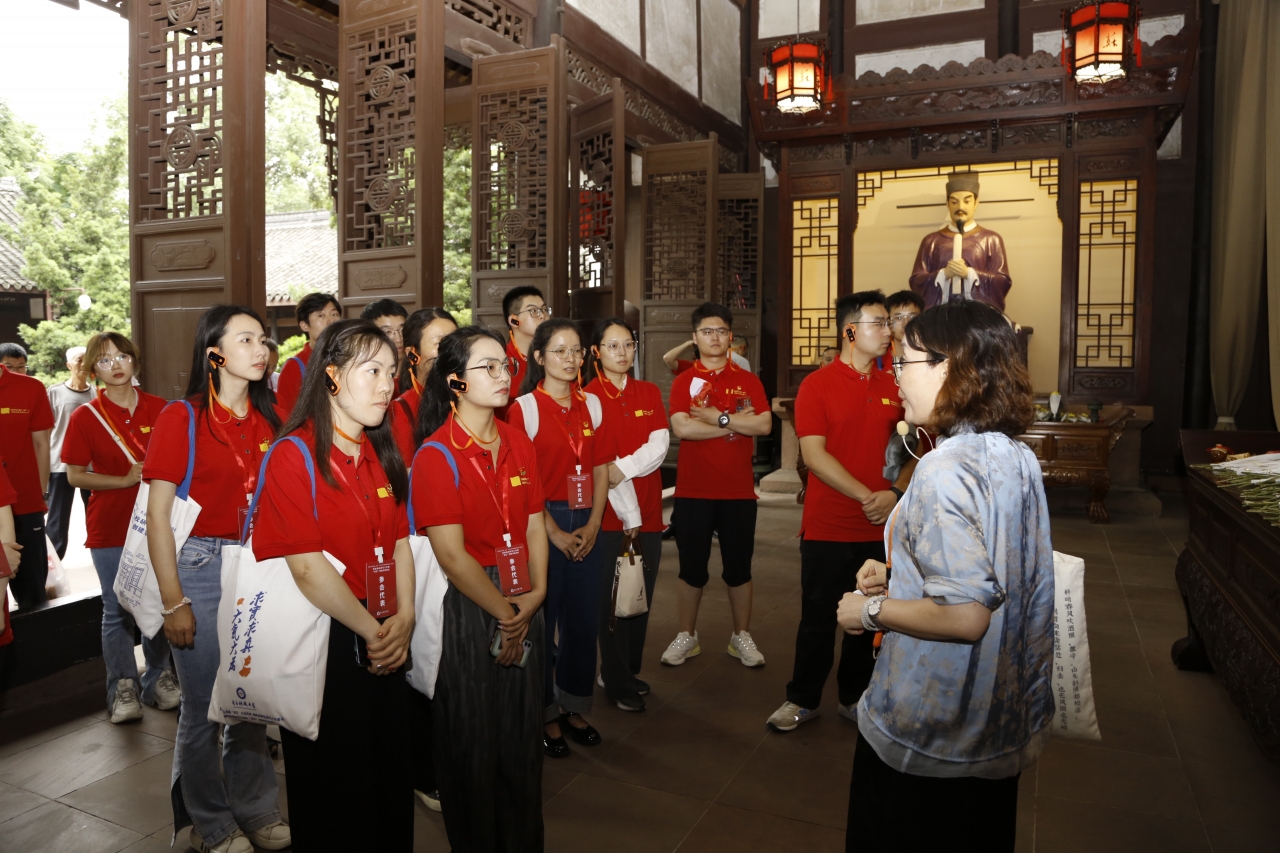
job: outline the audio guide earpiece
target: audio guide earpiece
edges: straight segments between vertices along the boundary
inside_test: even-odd
[[[328,367],[325,372],[323,381],[327,389],[331,395],[336,396],[340,390],[340,386],[332,374],[333,367]]]
[[[465,380],[458,379],[456,376],[451,376],[448,381],[449,388],[459,393],[466,393],[468,389],[469,385]]]
[[[213,369],[217,369],[225,365],[226,361],[225,357],[215,351],[211,351],[206,355]]]

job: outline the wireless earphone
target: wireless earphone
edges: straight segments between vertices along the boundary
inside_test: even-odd
[[[225,357],[215,351],[211,351],[206,355],[213,369],[217,369],[225,365],[226,361]]]
[[[911,450],[905,439],[910,432],[910,425],[905,421],[900,420],[896,426],[897,434],[901,437],[904,447],[910,455],[919,461],[922,461],[920,456],[916,456]],[[916,433],[917,441],[921,443],[922,439],[922,427],[916,427]],[[937,447],[933,443],[931,438],[930,441],[931,447]],[[926,431],[923,435],[928,438],[928,434]]]
[[[324,376],[324,382],[326,387],[331,395],[336,396],[340,390],[340,386],[334,377],[332,371],[334,367],[331,366],[326,369]]]
[[[449,388],[459,393],[466,393],[470,385],[464,380],[459,379],[455,377],[450,377],[448,381]]]
[[[845,331],[846,336],[849,342],[853,344],[855,336],[854,331],[851,327],[847,327]]]
[[[406,357],[411,365],[415,366],[419,365],[420,357],[415,348],[411,347],[406,347]]]

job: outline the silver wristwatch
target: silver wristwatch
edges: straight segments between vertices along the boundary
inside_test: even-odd
[[[723,412],[718,416],[717,422],[720,428],[728,429],[730,422],[730,416],[728,412]]]
[[[862,611],[861,617],[863,628],[867,631],[885,631],[878,619],[883,601],[888,597],[883,594],[869,598]]]

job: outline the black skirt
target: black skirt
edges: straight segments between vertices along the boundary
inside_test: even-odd
[[[409,689],[402,670],[390,675],[376,676],[356,664],[356,634],[336,620],[332,619],[319,736],[314,742],[282,728],[289,820],[294,852],[348,850],[413,851],[413,794],[410,753],[406,746],[409,726]]]

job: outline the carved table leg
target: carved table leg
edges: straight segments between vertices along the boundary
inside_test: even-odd
[[[1088,512],[1091,522],[1097,524],[1109,524],[1109,515],[1104,504],[1105,498],[1109,490],[1110,482],[1110,475],[1108,471],[1091,471],[1090,481],[1091,497]]]
[[[1171,657],[1176,668],[1182,671],[1205,672],[1214,672],[1213,667],[1202,638],[1193,621],[1189,596],[1197,594],[1205,595],[1201,588],[1192,589],[1194,582],[1193,573],[1202,573],[1189,549],[1184,549],[1179,556],[1175,576],[1186,616],[1187,636],[1174,642],[1171,648]],[[1201,582],[1200,587],[1209,587]]]

